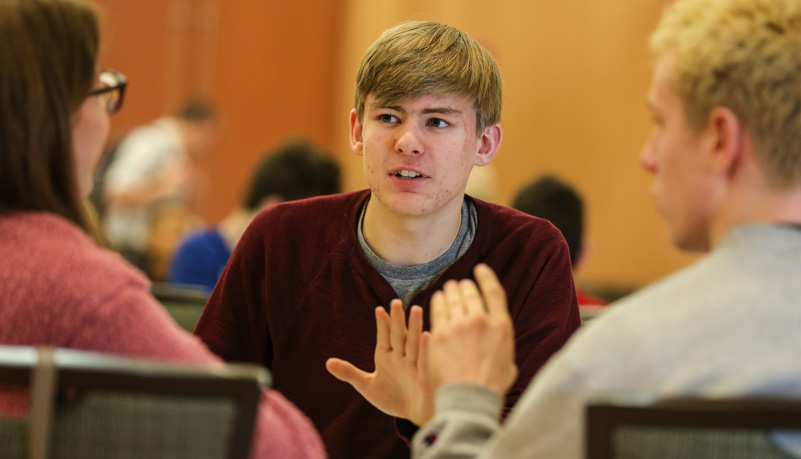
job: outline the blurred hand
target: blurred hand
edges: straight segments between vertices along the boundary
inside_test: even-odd
[[[449,383],[464,382],[477,384],[488,388],[504,396],[518,375],[514,359],[514,331],[503,288],[493,271],[486,265],[478,264],[474,271],[481,293],[475,283],[468,279],[457,282],[452,280],[445,283],[443,290],[435,293],[431,302],[431,314],[432,332],[428,346],[429,374],[435,389]]]
[[[376,371],[368,373],[359,369],[349,362],[336,358],[329,359],[326,363],[327,370],[338,379],[352,385],[364,398],[378,409],[391,416],[407,419],[419,426],[428,421],[434,413],[433,391],[425,370],[428,366],[425,348],[429,333],[422,333],[422,308],[414,305],[410,312],[408,331],[401,300],[392,300],[389,316],[383,307],[377,307],[375,311],[377,331],[377,339],[374,357]]]

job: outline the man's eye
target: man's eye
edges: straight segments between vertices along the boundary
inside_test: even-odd
[[[449,123],[441,119],[437,118],[433,118],[429,120],[429,124],[433,127],[444,127],[449,126]]]
[[[378,117],[380,121],[387,123],[391,123],[396,121],[398,119],[394,116],[389,114],[382,114]]]

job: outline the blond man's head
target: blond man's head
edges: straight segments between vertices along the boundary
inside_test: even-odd
[[[667,8],[650,42],[652,52],[657,56],[672,52],[674,59],[672,86],[684,103],[687,119],[691,128],[699,130],[706,125],[712,108],[723,106],[731,109],[754,137],[757,159],[771,185],[781,188],[801,184],[801,0],[680,0]]]
[[[420,95],[456,95],[465,96],[472,100],[476,111],[476,126],[478,133],[500,121],[502,102],[502,85],[498,65],[488,51],[467,34],[447,25],[423,21],[413,21],[400,24],[384,32],[366,51],[357,74],[354,107],[359,120],[363,120],[365,99],[371,93],[377,103],[389,105]]]

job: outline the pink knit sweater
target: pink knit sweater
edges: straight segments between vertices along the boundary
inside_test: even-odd
[[[101,249],[75,225],[52,214],[41,212],[16,212],[0,215],[0,345],[45,345],[200,365],[215,365],[222,361],[206,348],[199,339],[183,331],[149,293],[149,283],[144,275],[129,265],[115,253]],[[320,437],[308,419],[279,393],[267,390],[262,398],[251,457],[319,458],[325,455]]]

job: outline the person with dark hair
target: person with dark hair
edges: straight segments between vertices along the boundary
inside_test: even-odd
[[[90,191],[92,175],[110,129],[110,115],[120,110],[126,86],[125,76],[112,70],[102,70],[98,62],[99,27],[95,5],[83,0],[1,0],[0,5],[0,255],[0,345],[60,347],[177,363],[215,367],[222,363],[201,341],[181,329],[149,292],[149,281],[116,253],[99,247],[91,238],[83,199]],[[308,420],[278,393],[269,389],[262,396],[250,457],[325,457],[320,438]],[[0,413],[22,417],[30,410],[27,393],[5,389],[0,392]]]
[[[267,153],[255,170],[241,206],[234,209],[216,226],[191,233],[177,248],[171,261],[169,283],[200,286],[212,291],[230,256],[234,247],[249,224],[258,213],[280,203],[340,192],[340,166],[327,154],[319,151],[310,143],[304,140],[295,140],[286,143]]]
[[[584,206],[582,197],[571,185],[553,175],[544,175],[532,181],[521,189],[513,200],[512,207],[528,214],[548,220],[560,230],[568,245],[574,274],[584,257]],[[606,306],[607,302],[577,288],[577,298],[579,306]]]
[[[120,141],[103,177],[102,206],[105,210],[103,217],[103,231],[111,246],[132,262],[150,274],[165,270],[160,265],[151,263],[153,255],[149,254],[151,233],[163,208],[183,209],[187,215],[195,215],[196,204],[203,191],[206,179],[203,170],[203,162],[211,150],[216,147],[219,131],[218,114],[214,104],[204,99],[196,98],[185,101],[171,116],[165,116],[132,131]],[[175,242],[167,241],[171,251]],[[194,226],[190,221],[186,227]]]
[[[409,448],[404,438],[433,413],[433,396],[423,381],[399,388],[383,370],[388,353],[375,351],[375,324],[407,315],[421,324],[432,294],[448,280],[469,276],[475,264],[484,261],[496,269],[510,294],[509,309],[514,313],[519,376],[502,403],[508,413],[530,379],[580,325],[567,245],[555,227],[542,220],[464,194],[472,168],[491,164],[501,143],[502,82],[499,67],[489,51],[466,33],[448,25],[426,21],[410,21],[386,30],[367,50],[357,73],[354,105],[349,116],[351,149],[361,158],[368,189],[277,205],[257,216],[242,237],[208,301],[194,332],[227,360],[259,362],[271,368],[276,386],[316,422],[332,458],[409,458]],[[369,404],[360,393],[389,410],[388,416]]]

